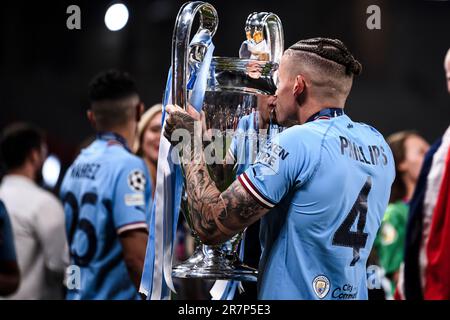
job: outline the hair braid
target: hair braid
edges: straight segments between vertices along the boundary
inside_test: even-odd
[[[351,74],[358,75],[362,72],[362,66],[353,56],[347,48],[343,43],[343,42],[337,39],[321,38],[312,38],[310,39],[302,40],[292,45],[289,49],[293,50],[297,50],[309,52],[316,54],[325,59],[330,60],[342,65],[346,68],[346,74],[351,75]]]

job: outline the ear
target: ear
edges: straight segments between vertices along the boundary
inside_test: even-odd
[[[40,150],[36,149],[32,149],[29,154],[29,156],[28,158],[35,167],[39,166],[44,159],[42,159],[42,155]]]
[[[145,106],[143,102],[141,102],[137,105],[136,110],[136,122],[139,122],[144,112],[145,108]]]
[[[300,96],[304,91],[306,88],[306,84],[303,76],[301,75],[297,75],[294,82],[293,93],[295,96],[296,97]]]
[[[96,121],[94,113],[90,110],[88,110],[86,114],[87,114],[87,117],[89,121],[94,129],[96,128]]]

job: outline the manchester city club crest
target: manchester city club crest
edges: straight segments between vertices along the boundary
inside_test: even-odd
[[[318,298],[323,299],[328,293],[330,289],[330,283],[329,279],[325,276],[321,275],[314,278],[313,283],[313,289]]]

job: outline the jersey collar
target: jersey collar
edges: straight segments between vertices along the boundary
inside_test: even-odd
[[[344,111],[343,108],[325,108],[314,114],[310,117],[308,119],[306,122],[311,122],[320,119],[328,119],[339,116],[344,115]]]
[[[97,139],[102,140],[107,142],[108,146],[113,145],[120,145],[124,147],[127,151],[131,153],[131,151],[129,147],[128,146],[126,139],[122,136],[116,133],[112,132],[98,132],[97,135]]]

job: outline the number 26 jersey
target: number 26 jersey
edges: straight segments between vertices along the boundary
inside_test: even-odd
[[[124,146],[114,140],[114,136],[105,136],[104,139],[97,138],[92,144],[82,151],[65,175],[61,189],[61,198],[63,202],[66,218],[66,228],[70,250],[71,264],[75,266],[80,270],[78,279],[73,273],[73,281],[67,281],[68,288],[67,299],[93,299],[97,300],[114,299],[139,299],[138,293],[128,273],[123,257],[119,235],[124,232],[135,229],[147,229],[148,202],[151,194],[146,168],[142,160],[129,152]]]

